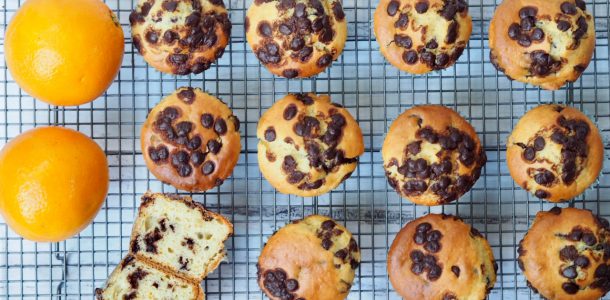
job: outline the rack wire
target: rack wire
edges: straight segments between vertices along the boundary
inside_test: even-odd
[[[592,62],[578,81],[554,93],[510,81],[490,64],[486,30],[498,0],[469,0],[470,12],[473,18],[473,31],[469,46],[454,67],[423,76],[413,76],[400,72],[383,60],[372,32],[372,17],[377,0],[344,0],[348,24],[348,40],[342,57],[325,72],[312,79],[290,80],[274,77],[261,66],[245,42],[243,19],[251,0],[225,0],[233,26],[230,45],[222,58],[202,75],[175,77],[161,74],[148,66],[133,48],[127,19],[135,0],[106,0],[107,4],[118,14],[125,33],[125,55],[120,73],[106,94],[92,103],[78,107],[54,107],[35,100],[20,90],[7,71],[3,58],[0,63],[0,146],[27,129],[47,125],[58,125],[76,129],[90,136],[105,150],[110,164],[111,182],[107,200],[92,224],[77,236],[61,243],[35,243],[19,238],[0,218],[0,299],[69,299],[92,298],[95,287],[101,286],[127,250],[132,223],[141,195],[146,191],[179,192],[155,179],[146,169],[139,145],[139,130],[149,110],[164,96],[181,86],[200,87],[225,100],[242,122],[242,152],[232,177],[221,186],[205,193],[190,194],[198,201],[230,218],[235,225],[235,234],[227,243],[229,260],[203,282],[208,299],[264,299],[256,282],[256,263],[262,246],[271,233],[289,221],[314,213],[331,215],[353,232],[361,248],[363,259],[348,299],[399,299],[386,278],[386,255],[394,236],[407,221],[431,212],[443,212],[459,215],[487,236],[499,266],[498,280],[490,295],[491,299],[517,299],[538,298],[527,287],[515,261],[516,245],[527,230],[536,212],[553,206],[530,196],[513,183],[505,164],[505,141],[517,120],[529,109],[541,103],[552,102],[567,103],[584,111],[595,119],[606,142],[610,134],[610,64],[610,0],[587,1],[588,10],[595,16],[597,47]],[[358,120],[364,135],[365,149],[356,172],[343,184],[329,194],[314,198],[303,198],[279,194],[261,177],[256,160],[256,125],[260,116],[273,102],[289,92],[329,93],[334,101],[343,104]],[[470,192],[454,203],[432,208],[417,206],[399,198],[388,185],[383,172],[380,146],[391,122],[401,112],[415,104],[442,104],[455,109],[472,123],[482,140],[489,159],[479,180]],[[561,205],[589,208],[605,217],[610,217],[610,165],[606,160],[599,182],[575,200]],[[7,23],[24,0],[0,0],[1,52],[4,57],[4,33]]]

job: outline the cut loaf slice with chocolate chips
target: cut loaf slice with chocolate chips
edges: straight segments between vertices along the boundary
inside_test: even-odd
[[[215,269],[225,257],[224,242],[233,232],[233,225],[222,216],[207,210],[203,205],[194,201],[189,197],[182,197],[170,195],[148,193],[143,196],[138,215],[134,223],[132,234],[130,250],[137,258],[151,263],[163,269],[177,274],[195,282],[199,282]]]
[[[166,273],[136,259],[131,255],[127,255],[112,273],[108,279],[106,286],[102,289],[98,288],[95,292],[97,300],[134,299],[164,299],[203,300],[205,296],[203,291],[199,284]]]

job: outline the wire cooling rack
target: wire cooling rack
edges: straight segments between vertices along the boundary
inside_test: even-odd
[[[263,299],[256,282],[256,262],[262,246],[271,233],[289,221],[314,213],[331,215],[353,232],[362,250],[362,260],[349,299],[398,299],[386,275],[386,255],[394,236],[407,221],[430,212],[443,212],[459,215],[486,235],[499,265],[499,276],[490,298],[522,299],[539,298],[528,289],[515,261],[516,245],[527,230],[536,212],[553,206],[528,195],[514,184],[505,166],[505,141],[516,121],[529,109],[541,103],[558,102],[576,106],[595,119],[607,142],[610,134],[609,17],[609,0],[586,1],[595,18],[597,45],[594,59],[579,80],[556,92],[549,92],[508,80],[490,64],[486,32],[496,4],[493,0],[469,0],[474,27],[469,46],[453,68],[423,76],[412,76],[398,71],[382,59],[372,32],[372,17],[377,0],[344,0],[348,23],[348,40],[342,56],[324,73],[312,79],[290,80],[274,77],[261,66],[245,42],[243,19],[251,1],[233,0],[227,4],[233,26],[231,43],[222,58],[203,74],[189,77],[163,75],[148,66],[133,49],[127,17],[135,3],[131,0],[107,0],[107,4],[118,14],[126,35],[126,51],[120,73],[105,95],[92,103],[78,107],[50,107],[22,92],[11,78],[2,59],[0,63],[0,147],[26,129],[52,124],[74,128],[92,137],[105,150],[110,164],[111,182],[107,201],[91,225],[77,236],[62,243],[34,243],[20,238],[0,220],[0,298],[29,299],[92,299],[95,286],[99,288],[126,252],[133,219],[141,196],[146,191],[177,192],[174,188],[160,183],[146,170],[139,145],[139,131],[148,111],[164,96],[183,85],[202,88],[226,101],[242,122],[242,152],[232,177],[221,186],[205,193],[191,195],[198,201],[230,218],[235,226],[235,236],[227,240],[228,260],[202,283],[209,299]],[[255,129],[260,115],[276,100],[288,93],[303,91],[331,94],[332,99],[348,108],[362,128],[366,148],[356,172],[333,192],[316,198],[303,198],[279,194],[262,178],[257,166]],[[455,109],[472,123],[482,140],[489,160],[473,190],[454,203],[432,208],[417,206],[399,198],[388,185],[383,172],[380,146],[391,122],[401,112],[415,104],[440,103]],[[575,200],[562,205],[588,208],[610,218],[610,164],[607,160],[600,181]],[[0,0],[2,31],[23,0]]]

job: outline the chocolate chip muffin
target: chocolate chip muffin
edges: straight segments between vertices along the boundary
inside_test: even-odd
[[[263,175],[278,192],[306,197],[321,195],[333,189],[349,177],[356,167],[358,162],[358,158],[364,151],[363,137],[360,128],[349,112],[338,104],[330,102],[330,98],[326,95],[309,94],[290,94],[278,101],[260,117],[257,130],[258,144],[258,160],[260,169]]]
[[[472,28],[472,22],[468,10],[468,6],[465,0],[380,0],[374,15],[374,30],[381,52],[390,63],[401,70],[414,74],[420,74],[427,73],[433,70],[440,70],[452,66],[460,56],[468,43]]]
[[[581,112],[575,108],[558,105],[541,105],[527,112],[519,121],[508,139],[506,159],[511,176],[517,184],[537,197],[553,202],[560,202],[569,200],[584,192],[597,178],[601,170],[604,158],[602,141],[598,130],[594,123]]]
[[[130,15],[133,45],[150,65],[162,72],[171,74],[186,75],[191,73],[198,74],[208,69],[212,63],[222,56],[229,40],[231,29],[231,23],[222,0],[139,0],[137,6]]]
[[[325,70],[342,53],[347,36],[347,25],[342,5],[340,0],[255,0],[248,10],[245,22],[246,37],[250,46],[260,61],[271,73],[288,78],[301,78],[313,76]]]
[[[258,284],[266,295],[271,299],[311,299],[340,300],[346,298],[352,285],[356,269],[360,262],[360,254],[358,246],[351,233],[345,228],[327,216],[313,215],[294,222],[283,227],[270,237],[262,251],[257,264],[258,273]]]
[[[393,242],[388,255],[387,267],[390,280],[397,293],[406,299],[484,299],[495,284],[497,267],[492,251],[486,239],[473,227],[465,223],[457,217],[449,215],[430,214],[411,221],[400,230]]]
[[[591,59],[595,46],[595,38],[594,19],[586,10],[586,6],[584,0],[504,0],[497,8],[491,21],[489,33],[490,60],[497,69],[503,72],[511,79],[538,86],[550,90],[557,90],[566,83],[575,81],[587,67]]]
[[[549,212],[538,212],[531,227],[518,247],[518,265],[523,272],[531,289],[546,299],[599,299],[610,290],[610,234],[608,221],[592,214],[589,210],[553,207]]]
[[[184,87],[179,89],[164,99],[151,110],[141,130],[141,147],[147,167],[158,179],[179,189],[189,191],[204,191],[220,185],[231,173],[238,160],[241,147],[239,130],[240,122],[227,105],[218,99],[196,88]]]
[[[392,124],[382,146],[382,156],[386,173],[389,183],[402,197],[406,197],[414,203],[428,206],[445,204],[455,200],[470,190],[480,176],[481,170],[487,160],[485,152],[473,127],[456,112],[446,107],[438,105],[425,105],[414,107],[403,112]]]

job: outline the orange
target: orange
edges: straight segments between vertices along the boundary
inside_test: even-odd
[[[109,187],[109,171],[105,154],[95,142],[83,134],[73,130],[60,127],[42,127],[25,132],[7,143],[0,152],[0,212],[9,226],[18,234],[29,240],[51,242],[62,241],[78,233],[90,223],[104,202]]]
[[[36,98],[53,105],[64,106],[80,105],[95,100],[108,88],[119,71],[124,51],[124,34],[116,16],[101,0],[27,0],[15,14],[7,28],[5,39],[5,55],[7,66],[15,80],[24,91]]]

